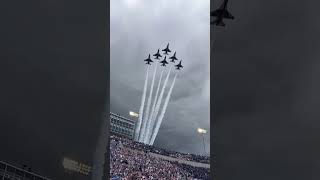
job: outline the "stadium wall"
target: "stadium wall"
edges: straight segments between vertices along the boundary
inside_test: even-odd
[[[171,157],[158,154],[154,153],[151,153],[150,151],[149,155],[155,157],[170,161],[178,162],[184,164],[196,167],[209,168],[210,170],[210,164],[201,163],[190,161],[182,160],[175,158]]]

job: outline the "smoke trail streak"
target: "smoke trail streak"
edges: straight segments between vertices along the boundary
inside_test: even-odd
[[[176,74],[173,81],[169,91],[165,100],[165,102],[160,115],[159,117],[153,133],[150,141],[150,145],[154,145],[153,144],[157,135],[163,119],[165,113],[170,99],[173,88],[175,84],[175,79],[176,81],[177,74]]]
[[[150,130],[152,122],[152,118],[155,110],[155,106],[158,99],[158,96],[160,88],[163,72],[164,69],[162,69],[161,72],[157,88],[156,93],[154,99],[153,105],[152,106],[151,113],[149,117],[150,117],[149,121],[147,122],[146,131],[144,142],[144,143],[148,143],[148,142],[150,138]]]
[[[164,91],[168,81],[172,67],[173,66],[171,66],[165,80],[163,85],[161,91],[160,95],[155,108],[155,111],[152,118],[152,123],[150,129],[150,131],[153,131],[151,132],[152,134],[154,130],[154,126],[156,118],[159,112],[159,110],[163,97]],[[150,136],[148,137],[149,139],[148,141],[150,140]],[[145,142],[148,143],[149,145],[149,142]]]
[[[141,105],[139,111],[139,115],[136,128],[135,133],[135,139],[136,141],[140,138],[139,137],[141,125],[143,118],[143,113],[145,98],[147,89],[148,79],[149,65],[147,68],[145,80],[144,85],[143,94],[141,100]]]
[[[151,85],[149,95],[147,104],[146,109],[145,115],[143,119],[142,128],[141,126],[141,131],[139,139],[140,142],[144,142],[145,137],[146,133],[146,128],[147,122],[149,122],[150,121],[149,116],[152,96],[154,84],[154,82],[157,70],[157,66],[158,64],[155,65],[155,69],[154,71]]]

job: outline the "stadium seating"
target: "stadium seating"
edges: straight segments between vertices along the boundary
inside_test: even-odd
[[[150,152],[159,154],[184,160],[200,162],[208,162],[209,158],[210,157],[206,157],[169,151],[150,146],[140,143],[124,138],[112,135],[110,142],[110,177],[115,180],[118,179],[170,179],[174,180],[179,179],[200,179],[205,180],[209,179],[209,169],[207,168],[197,167],[172,161],[168,161],[161,158],[158,158],[150,155]]]

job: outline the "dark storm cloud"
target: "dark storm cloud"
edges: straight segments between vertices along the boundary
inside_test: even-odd
[[[230,1],[230,10],[237,20],[227,22],[227,28],[213,27],[213,35],[216,40],[212,54],[213,64],[212,69],[214,77],[213,81],[214,91],[213,99],[215,104],[215,124],[214,133],[216,138],[217,170],[217,178],[226,179],[319,179],[319,144],[320,135],[318,128],[320,124],[318,111],[319,99],[319,84],[316,80],[319,74],[319,55],[317,48],[319,44],[319,36],[316,32],[320,29],[315,17],[319,17],[318,4],[307,1],[247,1]]]
[[[201,127],[209,130],[209,79],[209,13],[209,0],[192,1],[170,0],[157,1],[135,0],[113,0],[111,3],[111,22],[110,26],[111,34],[111,110],[127,116],[129,110],[139,111],[140,104],[145,74],[145,68],[143,61],[149,53],[154,54],[158,48],[163,48],[169,41],[171,50],[177,51],[177,57],[183,60],[184,68],[181,72],[175,85],[170,103],[156,141],[155,145],[179,151],[197,153],[202,153],[202,139],[197,133],[197,128]],[[209,137],[207,137],[207,152],[209,149]],[[169,82],[172,82],[172,75]],[[166,68],[166,72],[170,68]]]

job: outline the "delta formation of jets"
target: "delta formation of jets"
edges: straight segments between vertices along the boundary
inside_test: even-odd
[[[160,53],[160,49],[158,49],[156,53],[153,56],[156,58],[153,58],[159,60],[159,62],[161,65],[162,66],[167,66],[165,65],[169,64],[167,60],[167,56],[165,55],[170,55],[168,54],[172,51],[169,48],[169,43],[168,43],[165,49],[161,50],[164,52],[164,58],[161,62],[159,58],[159,57],[163,57],[162,56]],[[168,58],[172,61],[169,62],[176,63],[174,62],[179,60],[178,59],[176,56],[176,52],[174,52],[174,54],[170,57]],[[155,61],[151,60],[151,55],[149,54],[147,59],[143,60],[145,61],[147,65],[151,65],[152,61],[153,62]],[[180,62],[176,65],[175,66],[177,70],[181,70],[183,67],[181,63],[182,63],[182,60],[180,60]]]

